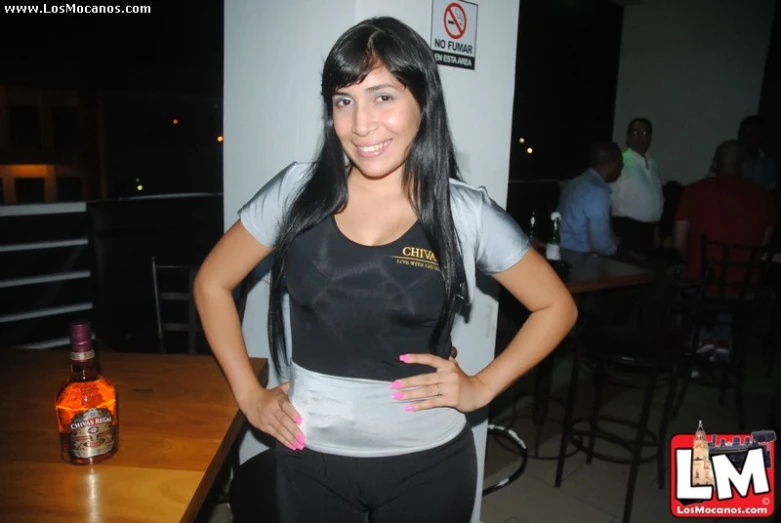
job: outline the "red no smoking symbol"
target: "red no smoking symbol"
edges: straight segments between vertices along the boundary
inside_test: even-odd
[[[465,33],[467,26],[467,18],[466,13],[462,6],[457,3],[451,3],[446,8],[444,14],[444,26],[445,30],[450,37],[457,40],[461,38]]]

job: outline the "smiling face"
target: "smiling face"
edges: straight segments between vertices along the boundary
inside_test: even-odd
[[[356,169],[367,178],[377,179],[389,176],[401,176],[410,146],[418,131],[421,119],[420,107],[410,91],[382,66],[371,71],[362,82],[338,89],[332,97],[334,129],[346,154]]]

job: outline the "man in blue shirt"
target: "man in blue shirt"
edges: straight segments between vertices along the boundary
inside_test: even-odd
[[[591,154],[590,168],[567,184],[561,194],[558,210],[562,217],[560,229],[562,247],[579,252],[591,252],[602,255],[612,255],[616,253],[617,247],[611,228],[611,196],[608,184],[614,182],[620,177],[623,166],[623,157],[620,147],[612,142],[602,142],[593,147]]]

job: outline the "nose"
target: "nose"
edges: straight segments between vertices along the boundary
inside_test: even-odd
[[[352,132],[358,136],[365,137],[377,128],[377,123],[374,111],[370,105],[356,102],[353,117]]]

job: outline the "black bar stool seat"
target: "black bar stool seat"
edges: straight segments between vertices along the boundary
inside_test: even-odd
[[[634,321],[624,326],[602,326],[584,329],[579,333],[568,393],[562,431],[555,485],[561,486],[568,442],[586,454],[588,465],[595,458],[608,462],[631,465],[624,506],[623,523],[629,523],[639,464],[657,460],[658,488],[664,488],[666,434],[674,399],[680,360],[684,353],[678,342],[683,338],[670,322],[673,300],[678,287],[672,278],[662,274],[637,305]],[[638,406],[639,418],[635,420],[601,413],[604,388],[608,384],[623,388],[643,390],[643,397]],[[573,414],[578,391],[578,382],[581,372],[592,376],[595,394],[590,416],[574,419]],[[658,432],[647,427],[656,390],[663,387],[667,388],[663,413]],[[610,442],[627,450],[627,456],[618,456],[595,450],[598,439]],[[627,427],[632,434],[627,436],[605,428],[611,424]]]

